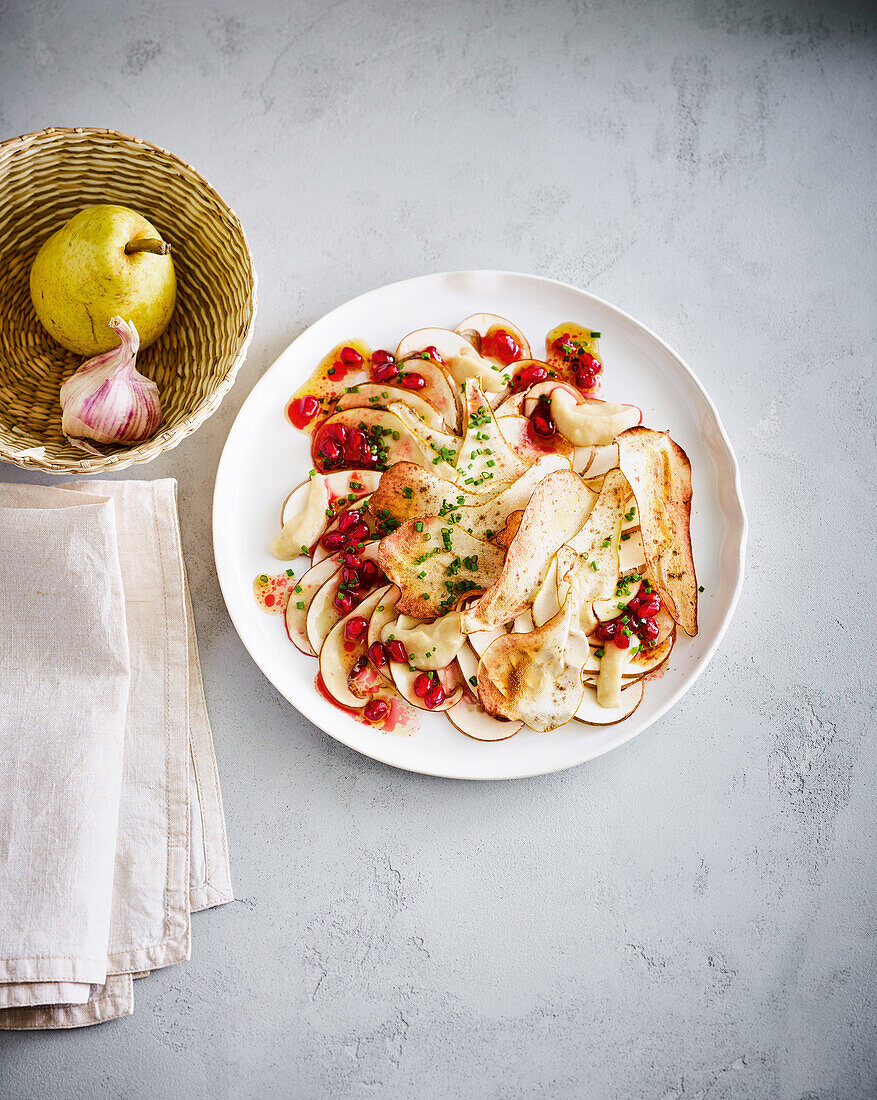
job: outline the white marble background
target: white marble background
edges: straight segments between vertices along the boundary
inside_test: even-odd
[[[0,1036],[0,1094],[5,1097],[516,1098],[865,1098],[877,1094],[874,647],[875,13],[871,3],[625,0],[466,3],[461,0],[337,0],[333,3],[0,0],[0,133],[6,137],[52,124],[112,126],[162,144],[202,170],[241,215],[257,259],[261,304],[252,352],[222,410],[176,451],[125,476],[179,477],[183,531],[224,789],[238,904],[195,918],[193,961],[138,983],[135,1016],[81,1033]],[[658,727],[595,764],[541,779],[484,786],[416,777],[361,759],[314,729],[279,697],[243,651],[224,608],[211,559],[211,482],[226,433],[247,392],[281,349],[310,321],[358,292],[408,275],[466,266],[535,271],[579,284],[632,312],[682,352],[716,399],[741,460],[752,527],[748,581],[736,618],[710,671]],[[34,477],[4,466],[5,479]]]

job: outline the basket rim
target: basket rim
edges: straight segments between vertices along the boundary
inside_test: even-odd
[[[96,127],[59,127],[51,126],[0,141],[0,162],[19,147],[23,149],[42,137],[75,135],[110,137],[145,148],[179,165],[189,173],[215,198],[230,217],[242,240],[250,281],[248,297],[249,317],[240,347],[227,372],[204,399],[201,405],[179,422],[159,447],[150,447],[150,439],[116,455],[62,459],[51,459],[32,456],[16,457],[18,452],[12,444],[0,440],[0,461],[22,468],[56,474],[91,474],[124,469],[132,465],[145,463],[174,448],[217,411],[222,401],[235,382],[253,337],[258,304],[258,278],[248,238],[238,214],[210,182],[193,166],[176,154],[150,141],[115,129]],[[21,450],[32,450],[41,445],[22,440]]]

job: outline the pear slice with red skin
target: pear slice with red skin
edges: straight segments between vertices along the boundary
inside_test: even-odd
[[[390,584],[383,598],[377,604],[369,619],[367,638],[367,647],[369,648],[376,642],[382,642],[382,632],[385,626],[397,618],[396,604],[401,593],[397,585]],[[394,681],[387,664],[381,669],[375,669],[376,673],[387,683],[392,685]]]
[[[623,431],[642,422],[642,410],[637,406],[616,404],[582,396],[574,387],[558,382],[544,382],[531,388],[523,404],[524,415],[529,417],[536,408],[540,395],[547,396],[552,418],[559,432],[577,447],[610,445]]]
[[[337,553],[307,570],[298,581],[296,586],[300,591],[291,590],[285,613],[285,623],[287,634],[291,642],[302,652],[310,656],[317,656],[317,652],[310,643],[307,632],[307,616],[310,605],[319,590],[341,570]]]
[[[522,360],[529,360],[531,356],[531,349],[529,343],[521,330],[506,318],[490,313],[478,313],[468,316],[455,327],[455,331],[469,341],[481,353],[481,342],[491,329],[499,329],[509,334],[516,342],[522,351],[519,359],[507,364],[500,362],[500,366],[505,370],[516,370]]]
[[[456,658],[450,665],[430,673],[433,679],[437,678],[445,692],[445,700],[433,709],[427,706],[424,698],[419,697],[414,690],[415,681],[423,672],[418,669],[412,670],[407,664],[391,660],[390,667],[395,688],[405,700],[418,709],[433,713],[446,712],[458,703],[463,695],[463,680]]]
[[[346,428],[363,430],[371,441],[373,432],[381,431],[380,446],[385,451],[382,466],[387,467],[399,461],[413,461],[422,462],[426,459],[419,443],[397,416],[385,409],[369,408],[350,408],[341,410],[326,419],[314,433],[312,444],[312,455],[315,467],[321,472],[331,472],[331,467],[326,466],[327,461],[319,449],[328,427],[337,424]],[[411,415],[409,407],[404,405]]]
[[[543,439],[533,429],[531,421],[525,417],[514,415],[497,416],[498,426],[508,444],[523,461],[528,464],[548,455],[563,456],[571,466],[575,448],[567,439],[558,433],[548,439]]]
[[[315,653],[319,652],[329,632],[346,613],[335,606],[334,600],[339,591],[341,580],[340,568],[322,586],[314,595],[307,609],[306,628],[308,640]],[[379,542],[367,543],[361,553],[361,559],[377,561]],[[386,579],[380,578],[380,586],[386,585]]]
[[[347,707],[362,709],[369,700],[369,695],[361,696],[350,690],[350,680],[355,664],[367,654],[367,637],[365,633],[357,640],[349,640],[345,634],[346,625],[351,619],[359,617],[368,620],[391,586],[385,585],[373,592],[354,609],[338,621],[329,632],[320,650],[319,659],[320,672],[326,689],[338,703]]]
[[[334,411],[350,408],[380,408],[387,409],[390,401],[401,401],[408,405],[416,415],[431,427],[444,431],[448,431],[448,426],[438,409],[423,394],[424,390],[411,390],[401,386],[388,383],[361,383],[345,391],[338,399]]]
[[[409,333],[399,344],[396,354],[397,362],[422,352],[428,347],[434,347],[441,358],[441,366],[457,386],[461,386],[470,378],[477,378],[485,392],[496,393],[503,391],[505,387],[502,376],[508,371],[480,355],[470,343],[454,331],[438,328],[426,328]]]
[[[359,469],[338,471],[326,474],[315,474],[314,477],[321,477],[328,490],[330,504],[343,497],[351,496],[358,499],[371,493],[377,488],[381,477],[381,471]],[[302,511],[305,505],[310,485],[315,478],[311,478],[296,487],[286,498],[281,508],[281,528]],[[354,484],[359,487],[353,489]]]
[[[573,718],[587,725],[606,726],[617,724],[629,717],[637,708],[642,700],[644,692],[644,683],[642,679],[637,679],[621,691],[621,703],[619,707],[610,709],[601,706],[597,700],[596,688],[589,685],[584,685],[582,698]]]
[[[414,392],[425,398],[437,409],[449,431],[461,431],[463,406],[459,388],[447,371],[438,363],[430,357],[416,353],[396,364],[401,373],[417,373],[426,381],[424,387]]]
[[[477,687],[470,682],[473,678],[477,681],[478,661],[471,650],[464,647],[456,657],[467,688],[458,703],[446,712],[449,720],[460,732],[477,741],[492,742],[506,740],[515,735],[523,726],[523,722],[501,719],[489,714],[477,700]]]

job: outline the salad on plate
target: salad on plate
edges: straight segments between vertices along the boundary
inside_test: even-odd
[[[319,662],[315,689],[342,709],[375,728],[404,735],[416,730],[416,711],[443,712],[461,733],[481,741],[505,741],[525,727],[543,734],[572,722],[603,726],[629,718],[671,655],[679,631],[696,635],[698,591],[690,539],[691,469],[685,452],[667,433],[644,426],[638,406],[601,401],[600,332],[565,321],[546,334],[544,358],[535,358],[524,334],[505,318],[482,312],[464,319],[455,330],[425,327],[406,335],[393,353],[353,339],[332,349],[286,405],[289,422],[310,436],[313,467],[285,500],[271,553],[288,566],[277,575],[259,574],[254,583],[254,596],[264,611],[283,615],[290,643]]]

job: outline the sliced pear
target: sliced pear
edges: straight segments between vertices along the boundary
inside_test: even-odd
[[[628,532],[623,530],[619,550],[619,571],[623,574],[636,570],[643,572],[646,560],[640,530],[638,529]]]
[[[280,560],[291,560],[307,554],[310,546],[317,542],[326,526],[326,514],[330,499],[329,490],[324,476],[316,475],[304,485],[293,491],[281,512],[290,516],[283,524],[281,532],[271,541],[270,548],[272,555]],[[290,505],[292,499],[295,503]]]
[[[295,646],[304,653],[311,656],[317,656],[317,651],[310,643],[307,632],[307,617],[310,606],[318,591],[340,571],[340,565],[337,559],[337,555],[333,555],[305,572],[291,592],[285,613],[285,624],[288,636]]]
[[[421,619],[433,618],[446,612],[467,592],[480,592],[492,584],[501,571],[504,551],[490,543],[475,538],[446,518],[427,516],[421,520],[405,522],[382,540],[379,559],[381,569],[401,590],[402,594],[398,602],[398,612]]]
[[[457,333],[442,328],[425,328],[411,333],[402,340],[396,352],[396,360],[400,361],[423,352],[427,347],[434,347],[441,358],[441,365],[457,385],[462,386],[468,378],[476,378],[486,392],[496,393],[502,391],[506,384],[503,380],[503,374],[509,371],[481,356],[471,344]]]
[[[560,602],[558,598],[557,575],[557,559],[555,555],[549,566],[544,579],[533,601],[532,610],[532,618],[535,626],[542,626],[557,614],[560,609]]]
[[[355,609],[338,621],[328,634],[320,650],[319,659],[320,672],[327,691],[341,705],[357,709],[365,706],[369,697],[356,694],[350,690],[349,684],[354,665],[367,653],[367,641],[365,635],[355,642],[345,638],[345,626],[350,619],[360,617],[368,620],[389,590],[390,586],[383,586],[375,591],[358,605]]]
[[[377,487],[381,478],[381,471],[372,470],[355,469],[332,472],[327,474],[317,474],[294,489],[285,500],[281,510],[281,528],[305,507],[310,484],[316,478],[321,478],[327,487],[330,505],[344,507],[373,492]]]
[[[494,410],[497,417],[512,416],[523,416],[523,405],[527,391],[521,390],[504,397],[497,395],[500,399],[497,404],[493,405]]]
[[[607,474],[600,493],[586,522],[558,551],[558,598],[562,605],[566,597],[567,588],[574,580],[582,602],[579,610],[582,628],[590,634],[597,624],[591,606],[595,600],[607,599],[614,593],[618,576],[619,544],[627,484],[619,470]]]
[[[550,474],[540,482],[528,503],[517,531],[510,545],[500,574],[496,581],[475,604],[464,611],[463,628],[466,633],[495,626],[509,621],[531,605],[552,559],[561,545],[581,528],[592,507],[595,497],[579,476],[570,471],[561,470]]]
[[[378,464],[382,469],[400,461],[424,461],[424,453],[416,438],[390,410],[372,408],[351,408],[340,410],[325,420],[315,434],[312,450],[315,465],[322,470],[326,460],[319,452],[320,444],[329,426],[337,424],[349,429],[355,428],[364,432],[379,449]],[[423,424],[405,404],[403,407],[410,417],[418,425]]]
[[[448,667],[466,643],[466,637],[461,630],[461,612],[452,611],[432,621],[401,615],[383,627],[380,640],[386,642],[391,634],[406,647],[410,665],[416,666],[419,671],[439,671]]]
[[[329,632],[346,614],[335,605],[334,600],[339,591],[339,585],[341,578],[341,572],[339,568],[313,596],[307,609],[306,626],[307,638],[315,654],[319,652]],[[377,561],[379,542],[370,542],[362,549],[361,559]],[[386,580],[381,578],[381,585],[386,585]]]
[[[601,476],[618,465],[618,451],[616,443],[602,446],[575,447],[572,462],[573,469],[587,479]]]
[[[478,694],[484,708],[493,715],[521,720],[535,732],[546,732],[563,725],[575,715],[583,696],[582,670],[590,655],[587,638],[578,625],[578,595],[574,583],[562,608],[553,619],[530,633],[511,633],[494,641],[481,658],[478,673]]]
[[[630,656],[630,649],[621,649],[612,644],[606,646],[600,659],[600,665],[596,688],[598,704],[605,709],[618,709],[621,705],[622,674],[627,670]]]
[[[459,731],[475,740],[484,741],[497,741],[506,740],[515,735],[522,727],[524,723],[501,719],[487,713],[477,700],[477,674],[478,662],[471,650],[463,648],[457,658],[467,689],[458,703],[446,713],[449,720]]]
[[[667,433],[635,426],[618,437],[620,467],[628,479],[636,500],[645,555],[654,584],[669,612],[690,637],[696,635],[698,590],[690,537],[691,483],[691,466],[686,454]]]
[[[391,584],[384,596],[377,604],[369,620],[367,636],[367,647],[371,646],[374,642],[382,640],[382,632],[386,625],[397,618],[396,606],[400,593],[398,586]],[[383,670],[376,670],[377,674],[389,684],[393,683],[389,669],[385,666]]]
[[[464,693],[462,675],[455,659],[448,667],[432,671],[433,680],[437,677],[445,692],[445,700],[433,709],[427,706],[424,699],[418,696],[414,689],[415,682],[424,670],[416,669],[412,670],[407,664],[391,660],[390,667],[395,687],[401,696],[413,706],[419,709],[434,713],[444,712],[450,709],[460,701]]]
[[[390,410],[404,425],[407,431],[418,443],[423,456],[421,464],[432,467],[438,475],[453,480],[455,476],[455,464],[461,443],[460,436],[433,428],[422,421],[402,402],[392,401],[389,406]]]
[[[548,439],[542,439],[533,431],[531,421],[523,416],[504,415],[497,417],[498,426],[508,444],[525,463],[531,463],[549,454],[565,457],[567,468],[571,468],[574,451],[574,446],[559,433]]]
[[[471,486],[476,489],[490,482],[515,480],[521,476],[532,463],[523,460],[511,447],[503,435],[497,419],[486,398],[483,390],[476,379],[468,379],[465,384],[465,399],[467,415],[466,432],[456,460],[457,483],[463,487]]]
[[[506,634],[507,630],[505,626],[499,626],[491,629],[471,632],[467,636],[468,643],[476,657],[480,658],[492,642]]]
[[[640,423],[642,419],[642,411],[636,406],[615,404],[595,399],[582,397],[577,391],[564,384],[556,384],[548,391],[551,414],[558,431],[576,447],[609,445],[625,430]],[[524,414],[529,416],[535,407],[537,400],[530,391],[524,403]],[[544,383],[534,389],[551,384]]]
[[[360,512],[361,520],[369,529],[369,535],[361,541],[370,541],[380,538],[380,525],[370,509],[371,495],[362,496],[356,503],[354,508]],[[312,560],[314,565],[332,555],[320,542],[314,548]],[[339,519],[337,515],[326,527],[324,534],[339,530]]]
[[[384,383],[361,383],[346,390],[337,401],[336,410],[351,408],[382,408],[387,409],[391,401],[400,401],[409,406],[414,413],[429,426],[447,432],[448,426],[438,409],[419,391],[410,390],[400,386]],[[456,422],[454,417],[451,427]]]
[[[526,610],[517,615],[512,624],[512,632],[522,634],[530,634],[536,627],[531,610]]]
[[[507,319],[491,313],[475,313],[466,318],[457,325],[454,331],[462,336],[481,352],[481,341],[490,330],[496,328],[503,330],[513,337],[518,344],[522,351],[521,360],[531,359],[531,351],[529,343],[521,330]],[[504,370],[513,369],[519,369],[520,360],[507,365],[501,364]]]
[[[621,691],[620,704],[617,708],[605,708],[598,703],[596,689],[589,685],[584,685],[582,698],[574,716],[578,720],[588,725],[609,726],[624,720],[634,712],[642,700],[644,692],[644,682],[640,678]]]

